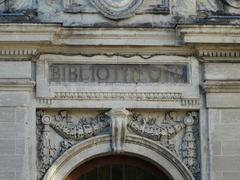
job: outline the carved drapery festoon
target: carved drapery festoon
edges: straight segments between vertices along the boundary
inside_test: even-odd
[[[86,139],[99,134],[103,131],[110,126],[110,118],[103,113],[98,114],[95,116],[81,116],[76,119],[77,117],[72,118],[70,113],[67,111],[62,111],[46,113],[46,112],[40,110],[37,112],[38,134],[38,151],[39,159],[38,163],[39,175],[39,179],[42,179],[47,170],[48,170],[54,161],[63,153],[68,149],[82,140]]]
[[[197,112],[187,112],[185,118],[177,117],[177,112],[166,112],[162,119],[158,117],[153,117],[149,116],[145,117],[140,114],[136,113],[132,114],[131,120],[128,126],[131,131],[138,135],[148,138],[152,140],[157,141],[171,151],[180,158],[181,158],[183,162],[189,169],[198,180],[199,176],[200,169],[198,151],[198,143],[195,138],[198,136],[197,131]]]
[[[71,110],[67,111],[63,110],[58,111],[50,110],[43,111],[41,110],[37,111],[38,153],[38,163],[39,179],[41,179],[56,159],[64,152],[85,139],[102,134],[109,134],[112,138],[111,145],[113,153],[122,153],[124,150],[127,135],[138,135],[152,140],[159,143],[181,159],[197,179],[200,171],[199,164],[200,160],[199,157],[198,116],[196,112],[178,111],[180,112],[160,111],[152,111],[148,112],[144,111],[129,111],[125,109],[114,109],[107,112],[102,111],[100,112],[93,111]]]

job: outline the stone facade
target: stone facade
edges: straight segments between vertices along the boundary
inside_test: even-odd
[[[240,4],[238,0],[113,0],[5,0],[0,5],[0,151],[0,180],[39,180],[64,179],[73,169],[86,160],[106,154],[129,154],[147,159],[152,163],[163,168],[175,180],[237,180],[240,174],[239,136],[240,122]]]

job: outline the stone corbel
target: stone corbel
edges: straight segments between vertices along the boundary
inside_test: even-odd
[[[112,121],[111,128],[112,126],[112,151],[116,153],[119,153],[123,151],[123,147],[125,142],[127,124],[127,120],[130,113],[130,112],[125,109],[114,109],[108,112],[107,111],[107,116],[108,115],[111,117]]]

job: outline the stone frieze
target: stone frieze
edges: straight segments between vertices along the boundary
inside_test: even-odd
[[[189,169],[198,180],[199,178],[200,170],[198,124],[198,113],[196,112],[179,111],[175,112],[169,111],[144,111],[135,110],[129,111],[125,109],[121,110],[116,110],[114,109],[108,112],[102,111],[88,110],[37,110],[38,159],[38,179],[42,179],[44,175],[58,157],[62,155],[67,150],[76,144],[91,137],[103,134],[109,134],[112,138],[111,145],[113,153],[119,153],[124,152],[125,140],[127,136],[136,135],[153,140],[166,148],[181,160]]]

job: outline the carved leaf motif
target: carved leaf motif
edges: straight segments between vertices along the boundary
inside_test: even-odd
[[[200,171],[200,167],[198,162],[197,149],[197,144],[194,132],[194,125],[197,120],[197,116],[198,116],[196,112],[190,112],[180,121],[176,121],[177,118],[173,116],[172,112],[166,112],[163,122],[159,119],[149,118],[145,118],[138,114],[133,114],[131,118],[132,118],[128,126],[133,132],[141,136],[160,142],[160,144],[164,146],[172,152],[180,157],[182,161],[189,169],[193,174],[196,178],[196,174]],[[180,142],[181,146],[178,153],[176,146],[175,138],[182,130],[182,134]],[[161,123],[156,123],[160,121]]]
[[[58,121],[60,122],[57,121],[51,124],[51,127],[62,136],[68,139],[75,140],[77,141],[91,137],[97,134],[110,125],[110,122],[108,117],[104,118],[102,116],[104,115],[99,115],[101,116],[97,116],[94,120],[93,118],[87,119],[80,119],[77,124],[72,123],[74,122]]]
[[[103,114],[97,115],[96,117],[92,117],[88,118],[82,117],[77,121],[73,121],[71,115],[68,111],[59,111],[54,115],[50,115],[45,112],[41,110],[37,110],[37,119],[38,151],[38,156],[39,160],[38,163],[39,175],[39,179],[42,179],[45,174],[50,167],[57,158],[63,153],[81,140],[94,136],[100,133],[101,131],[110,126],[110,119],[107,115]],[[56,143],[54,138],[51,133],[55,132],[59,135],[61,140]]]
[[[193,127],[196,118],[194,119],[193,115],[195,115],[195,113],[187,113],[187,115],[184,119],[184,122],[186,126],[185,134],[183,138],[181,148],[182,154],[182,158],[183,162],[189,169],[194,175],[200,171],[200,169],[199,164],[197,160],[197,156],[196,149],[197,149],[196,145],[196,141],[193,128],[195,127]]]
[[[56,151],[57,153],[57,150],[55,144],[52,142],[51,137],[49,133],[49,129],[48,125],[44,125],[44,126],[40,131],[41,136],[39,139],[40,142],[39,143],[38,150],[39,148],[39,154],[40,160],[38,166],[39,164],[40,174],[40,178],[42,178],[46,172],[55,160],[57,156]]]
[[[158,126],[156,123],[156,119],[147,119],[139,118],[139,116],[137,115],[133,115],[132,120],[129,125],[130,129],[135,132],[135,133],[144,137],[149,138],[156,141],[160,141],[162,137],[166,136],[170,138],[171,138],[174,136],[184,128],[185,126],[183,123],[179,122],[171,122],[171,123],[167,121]]]

